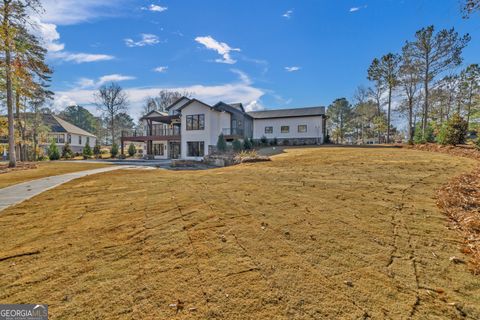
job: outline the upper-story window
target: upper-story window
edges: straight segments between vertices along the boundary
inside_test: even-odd
[[[273,132],[273,127],[271,126],[266,126],[265,129],[265,134],[272,134]]]
[[[205,124],[205,115],[203,114],[198,114],[194,115],[187,115],[186,118],[186,130],[204,130]]]
[[[289,133],[289,126],[281,126],[281,133]]]
[[[63,143],[65,142],[65,138],[64,134],[49,134],[49,140],[52,141],[52,140],[56,143]]]
[[[307,125],[298,125],[298,132],[301,133],[306,133],[307,131]]]

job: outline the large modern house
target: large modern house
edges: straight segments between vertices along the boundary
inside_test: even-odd
[[[214,150],[220,134],[222,133],[228,142],[236,139],[243,140],[247,138],[272,140],[276,139],[279,144],[299,145],[312,144],[322,144],[326,135],[325,128],[325,107],[314,107],[246,112],[241,103],[228,104],[223,102],[211,105],[198,100],[182,97],[168,107],[165,112],[152,111],[140,119],[144,128],[143,132],[122,133],[122,146],[127,142],[142,142],[146,144],[146,154],[149,158],[164,159],[179,159],[200,160]]]

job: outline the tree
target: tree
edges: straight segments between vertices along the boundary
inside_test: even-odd
[[[58,148],[54,140],[53,142],[53,139],[49,146],[47,150],[47,153],[50,160],[56,160],[60,159],[60,153]]]
[[[413,124],[414,108],[416,98],[419,84],[420,84],[419,67],[409,54],[409,50],[404,47],[402,50],[402,63],[399,70],[399,81],[405,95],[408,116],[408,142],[413,145],[414,124]]]
[[[15,73],[14,63],[16,55],[20,50],[21,45],[25,43],[19,40],[18,35],[24,35],[28,21],[28,11],[37,11],[41,9],[41,3],[37,0],[3,0],[0,4],[0,17],[1,21],[0,28],[0,44],[1,50],[4,56],[2,63],[4,68],[7,112],[8,116],[9,138],[9,167],[16,167],[15,142],[14,117],[13,109],[14,100],[14,71]]]
[[[107,119],[109,120],[112,145],[112,147],[115,142],[115,117],[120,113],[126,111],[128,102],[127,101],[127,95],[119,85],[113,82],[112,83],[103,85],[99,88],[97,93],[95,94],[95,98],[97,106],[104,114]]]
[[[132,157],[136,154],[136,149],[134,144],[132,142],[129,146],[128,151],[129,156]]]
[[[444,29],[436,33],[433,26],[429,26],[416,32],[414,41],[407,41],[404,49],[418,67],[420,76],[423,83],[423,96],[424,102],[422,120],[422,134],[425,135],[426,130],[429,117],[429,91],[431,82],[440,74],[461,64],[462,60],[461,53],[470,40],[470,35],[460,36],[453,28],[448,30]]]
[[[223,133],[220,133],[220,136],[219,134],[216,146],[218,151],[221,152],[225,152],[227,148],[226,140],[225,139]]]
[[[95,145],[93,149],[93,153],[95,157],[95,158],[99,158],[101,154],[101,146],[97,138]]]
[[[350,122],[352,118],[352,109],[350,104],[346,98],[341,98],[336,100],[327,108],[327,115],[330,121],[329,122],[331,129],[332,133],[336,139],[336,143],[342,142],[343,144],[346,129]]]
[[[66,142],[63,147],[62,150],[62,157],[66,159],[69,159],[73,157],[73,152],[71,148],[69,143],[67,142]]]
[[[468,18],[470,14],[474,13],[472,12],[480,11],[480,0],[463,0],[462,9],[462,10],[464,14],[464,18]]]
[[[85,159],[86,159],[90,158],[93,154],[92,150],[89,143],[87,143],[83,149],[82,153],[84,158]]]
[[[157,96],[153,97],[148,97],[146,100],[143,112],[144,115],[152,111],[165,112],[167,107],[175,102],[182,97],[190,97],[192,94],[186,91],[180,92],[182,91],[170,90],[161,89]]]
[[[480,68],[478,64],[471,64],[465,69],[461,71],[460,78],[460,96],[461,102],[466,108],[466,121],[469,126],[472,109],[476,105],[475,101],[475,97],[478,97],[480,94]]]
[[[242,143],[239,141],[241,140],[235,139],[232,143],[233,150],[236,152],[242,151]]]
[[[67,107],[59,113],[59,117],[90,133],[97,133],[97,127],[98,123],[96,118],[88,110],[81,106],[77,105],[73,105]]]
[[[390,133],[391,113],[391,109],[392,95],[393,91],[398,84],[398,75],[400,64],[401,59],[399,55],[391,53],[388,53],[379,59],[375,58],[370,66],[368,70],[368,80],[379,82],[381,86],[387,89],[388,95],[387,123],[387,143],[391,142],[390,141]]]
[[[118,155],[119,151],[118,146],[116,143],[113,143],[110,151],[112,159],[113,158],[114,158]]]

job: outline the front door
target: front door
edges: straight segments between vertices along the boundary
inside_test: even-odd
[[[170,142],[169,149],[169,157],[172,159],[179,159],[181,154],[180,143],[181,142]]]

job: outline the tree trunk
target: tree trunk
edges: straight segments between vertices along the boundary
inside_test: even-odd
[[[388,102],[387,119],[387,144],[390,143],[390,125],[391,109],[391,105],[392,87],[390,86],[389,85]]]
[[[413,98],[409,98],[408,104],[409,112],[408,118],[409,138],[409,143],[412,144],[413,144]]]
[[[427,130],[428,113],[429,105],[428,107],[429,91],[429,87],[428,89],[429,81],[429,66],[428,57],[425,59],[427,60],[425,72],[424,77],[424,91],[425,95],[424,100],[425,98],[424,105],[422,127],[422,136],[425,140],[426,128]]]
[[[5,34],[5,47],[4,51],[5,57],[6,88],[7,107],[8,119],[9,149],[9,167],[16,167],[15,141],[14,119],[13,106],[13,91],[12,86],[11,53],[10,42],[9,25],[8,18],[10,14],[9,9],[11,4],[7,1],[4,1],[4,9],[3,26]]]
[[[112,143],[112,147],[115,142],[114,124],[114,115],[112,112],[111,117],[111,129]]]

